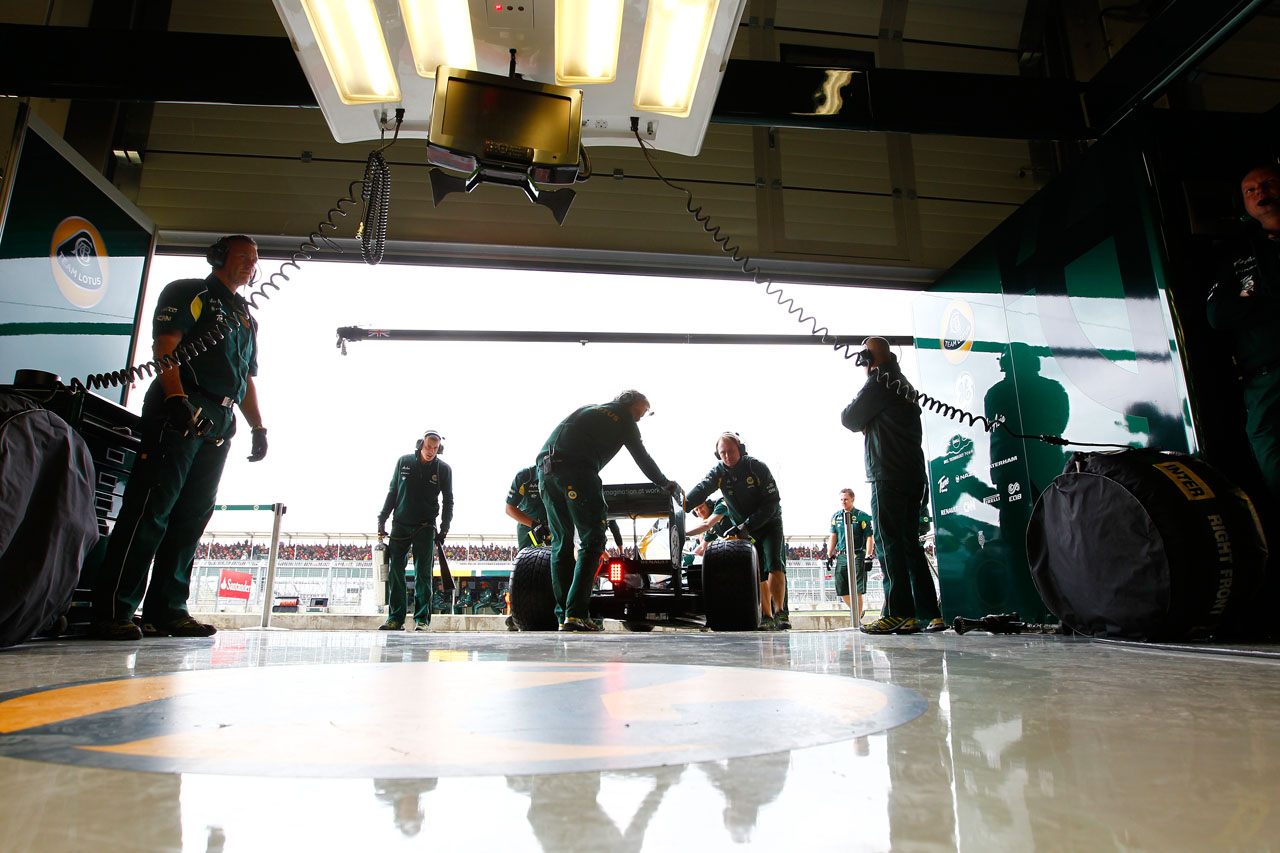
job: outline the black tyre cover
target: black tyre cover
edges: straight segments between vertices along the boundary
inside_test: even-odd
[[[1094,636],[1152,640],[1198,639],[1230,630],[1232,616],[1261,584],[1267,551],[1259,520],[1249,497],[1199,458],[1156,450],[1132,450],[1116,453],[1077,453],[1036,502],[1027,533],[1027,553],[1033,580],[1047,607],[1074,631]]]
[[[718,631],[754,631],[759,627],[760,609],[759,567],[755,549],[748,541],[735,539],[720,539],[709,544],[704,555],[702,584],[707,628]]]
[[[90,452],[81,437],[59,416],[22,397],[0,393],[0,551],[0,647],[25,642],[68,610],[72,593],[85,557],[100,538],[94,507],[96,475]]]
[[[551,548],[546,546],[524,548],[518,554],[512,569],[509,588],[510,596],[511,616],[519,629],[525,631],[557,630],[554,593],[551,581]]]

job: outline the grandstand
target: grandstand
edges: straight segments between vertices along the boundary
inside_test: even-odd
[[[276,600],[303,611],[369,615],[378,612],[373,574],[372,551],[377,536],[363,533],[299,533],[281,533],[273,593]],[[262,609],[262,587],[270,555],[270,536],[262,533],[225,531],[204,534],[194,562],[189,607],[193,612],[248,612]],[[517,550],[514,534],[451,534],[445,550],[452,574],[468,589],[482,585],[500,594],[504,591]],[[791,610],[828,612],[843,609],[834,592],[834,581],[825,565],[827,536],[820,535],[788,537],[788,593]],[[220,597],[220,580],[224,571],[242,572],[253,576],[250,599]],[[877,563],[872,568],[865,604],[866,610],[879,610],[884,596]]]

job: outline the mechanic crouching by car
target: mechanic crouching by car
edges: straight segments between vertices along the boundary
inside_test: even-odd
[[[538,468],[536,464],[520,470],[512,481],[506,500],[505,511],[508,516],[517,521],[516,547],[517,551],[525,547],[546,545],[550,542],[550,530],[546,523],[547,514],[542,502],[538,480]]]
[[[649,400],[637,390],[626,390],[609,403],[581,407],[564,419],[552,432],[538,455],[539,484],[552,538],[551,571],[557,618],[561,631],[603,631],[603,625],[589,618],[589,603],[593,583],[606,542],[607,512],[599,472],[625,445],[644,475],[673,495],[679,494],[679,485],[665,477],[643,445],[637,422],[650,411]],[[581,545],[574,565],[573,536],[576,529]]]
[[[399,630],[404,624],[407,613],[407,596],[405,572],[409,547],[413,546],[416,579],[415,594],[415,631],[429,630],[431,611],[431,583],[436,543],[444,543],[452,518],[454,504],[451,467],[438,457],[443,451],[443,440],[438,432],[429,429],[418,442],[415,451],[398,458],[383,507],[378,517],[378,538],[386,536],[386,519],[394,512],[388,551],[388,618],[379,630]],[[438,528],[436,522],[443,496],[443,511]]]
[[[786,590],[785,545],[778,488],[772,474],[763,462],[747,455],[745,445],[736,433],[726,431],[718,438],[715,451],[719,462],[686,496],[686,510],[701,503],[715,491],[719,490],[736,531],[732,528],[725,534],[749,539],[755,547],[760,565],[762,630],[788,629],[790,625],[784,611]]]

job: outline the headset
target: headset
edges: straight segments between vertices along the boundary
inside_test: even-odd
[[[439,446],[437,450],[437,455],[441,454],[445,451],[444,441],[444,437],[438,432],[429,428],[420,439],[416,443],[415,450],[420,452],[423,444],[427,438],[435,438],[439,442]]]
[[[717,439],[714,453],[715,459],[720,460],[721,458],[718,448],[719,441],[726,438],[731,439],[736,443],[741,456],[749,455],[745,444],[737,432],[727,431],[721,434]]]
[[[244,241],[256,246],[256,241],[246,235],[228,235],[220,238],[206,250],[205,258],[212,268],[221,269],[226,263],[230,249],[231,241]]]

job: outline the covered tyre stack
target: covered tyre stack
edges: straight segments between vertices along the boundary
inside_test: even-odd
[[[737,539],[718,539],[709,544],[704,555],[702,579],[706,625],[714,631],[756,631],[760,623],[760,592],[758,560],[755,549],[749,541]]]
[[[551,548],[546,546],[524,548],[518,554],[511,573],[509,586],[511,615],[517,627],[523,631],[554,631],[558,627],[555,610],[555,600],[551,577]]]
[[[51,626],[66,613],[84,559],[100,537],[94,509],[95,473],[91,455],[84,442],[62,418],[24,397],[0,393],[0,549],[0,647],[21,643]]]
[[[1155,641],[1198,639],[1217,634],[1242,632],[1231,620],[1261,585],[1268,550],[1251,500],[1217,471],[1195,457],[1156,450],[1137,449],[1115,453],[1077,453],[1036,502],[1027,532],[1027,551],[1033,580],[1047,607],[1068,627],[1086,635]]]

